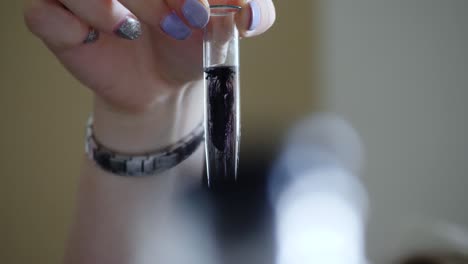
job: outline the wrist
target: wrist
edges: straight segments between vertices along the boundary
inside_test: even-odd
[[[131,112],[121,111],[117,108],[109,104],[101,98],[96,96],[94,102],[94,134],[96,139],[103,145],[117,152],[129,154],[140,154],[155,150],[172,144],[191,132],[203,119],[203,91],[201,82],[196,82],[174,92],[157,101],[143,111],[135,112]]]

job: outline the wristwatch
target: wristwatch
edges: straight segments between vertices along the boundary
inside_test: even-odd
[[[170,169],[174,167],[192,155],[200,145],[204,138],[204,130],[203,123],[200,123],[191,133],[172,145],[152,152],[140,155],[129,155],[115,152],[104,146],[99,143],[94,136],[93,131],[93,120],[91,116],[88,121],[86,132],[86,141],[85,148],[88,158],[94,161],[98,166],[104,170],[120,176],[145,176],[154,175]]]

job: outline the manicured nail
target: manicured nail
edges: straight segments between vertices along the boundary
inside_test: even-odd
[[[209,18],[209,14],[206,6],[205,6],[198,0],[186,0],[185,3],[182,8],[182,12],[184,16],[190,24],[191,25],[196,28],[201,28],[205,27],[208,22]]]
[[[142,33],[141,25],[139,21],[137,19],[130,17],[126,17],[124,21],[121,22],[115,31],[114,31],[116,35],[122,38],[130,40],[134,40],[138,38]]]
[[[165,17],[161,22],[160,26],[163,31],[170,36],[178,40],[183,40],[187,38],[191,35],[191,30],[182,20],[177,14],[173,12]]]
[[[254,0],[249,3],[249,4],[251,11],[251,16],[250,25],[248,29],[250,31],[251,31],[255,30],[258,26],[260,22],[260,18],[261,14],[260,8],[256,0]]]
[[[93,28],[91,28],[86,38],[83,42],[84,44],[88,44],[93,43],[97,41],[99,37],[99,31]]]

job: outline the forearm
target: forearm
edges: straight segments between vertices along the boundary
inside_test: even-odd
[[[154,176],[138,178],[116,176],[104,171],[87,158],[84,159],[78,192],[75,221],[72,227],[64,264],[101,263],[99,264],[141,263],[141,259],[147,259],[155,254],[154,248],[148,248],[148,240],[155,247],[158,242],[164,243],[158,229],[164,228],[165,224],[169,219],[173,205],[172,200],[176,194],[186,186],[195,182],[199,182],[202,169],[203,148],[201,146],[192,156],[174,168]],[[97,99],[95,106],[95,136],[104,145],[121,152],[138,154],[157,149],[171,144],[186,135],[202,121],[202,87],[199,85],[179,94],[173,98],[166,98],[162,105],[157,105],[148,112],[136,114],[117,113]]]

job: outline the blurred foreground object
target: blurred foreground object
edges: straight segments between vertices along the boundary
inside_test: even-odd
[[[368,204],[367,193],[357,177],[363,162],[363,152],[360,139],[355,130],[345,121],[330,114],[320,114],[304,120],[298,124],[292,129],[287,138],[281,154],[272,171],[269,185],[270,199],[275,212],[277,249],[276,250],[276,264],[299,264],[309,263],[338,264],[359,264],[366,263],[364,234]]]

